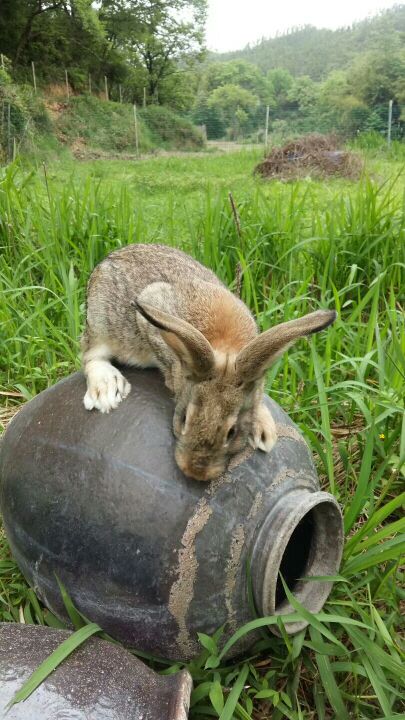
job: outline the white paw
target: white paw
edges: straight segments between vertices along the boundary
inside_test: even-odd
[[[256,421],[253,432],[253,437],[251,443],[253,447],[267,453],[271,451],[275,444],[277,439],[277,432],[275,423],[269,410],[264,404],[261,404],[258,409]]]
[[[130,391],[131,387],[122,374],[107,361],[94,361],[88,371],[87,384],[87,391],[83,400],[84,405],[87,410],[97,409],[103,413],[107,413],[117,407],[122,400],[126,398]]]

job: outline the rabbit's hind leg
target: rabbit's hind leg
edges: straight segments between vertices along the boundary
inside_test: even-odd
[[[85,351],[83,355],[83,366],[87,381],[87,391],[83,400],[84,405],[87,410],[97,409],[103,413],[107,413],[111,410],[116,408],[121,401],[126,398],[130,391],[131,386],[120,372],[111,364],[110,359],[112,355],[107,345],[96,345]]]

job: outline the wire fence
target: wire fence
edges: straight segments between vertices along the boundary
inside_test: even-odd
[[[371,109],[363,106],[342,109],[320,108],[300,108],[276,109],[269,106],[216,108],[204,103],[197,105],[191,113],[175,113],[166,107],[150,102],[145,88],[136,92],[142,99],[140,103],[134,103],[129,89],[105,76],[101,78],[73,78],[67,69],[56,80],[48,85],[45,92],[38,88],[35,67],[32,62],[32,87],[23,86],[19,93],[14,89],[21,87],[0,82],[0,161],[9,162],[23,151],[36,152],[39,134],[55,134],[58,140],[69,146],[78,158],[125,154],[135,158],[151,152],[200,151],[232,152],[245,149],[256,149],[267,153],[271,148],[299,135],[311,133],[334,133],[346,139],[358,137],[365,133],[372,134],[376,143],[389,145],[394,140],[402,140],[405,135],[405,126],[398,107],[392,102],[380,104]]]

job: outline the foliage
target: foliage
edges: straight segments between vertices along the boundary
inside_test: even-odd
[[[137,139],[135,130],[134,107],[126,103],[108,102],[93,95],[73,96],[67,100],[66,95],[48,100],[46,108],[39,96],[34,94],[31,88],[3,82],[0,74],[0,160],[10,160],[17,154],[27,154],[38,159],[44,159],[52,152],[61,153],[64,147],[71,148],[77,157],[83,158],[89,155],[108,153],[118,154],[123,153],[149,152],[159,147],[166,149],[201,149],[204,144],[202,134],[189,120],[162,106],[153,106],[137,111]]]
[[[270,109],[270,131],[288,127],[288,134],[335,131],[346,137],[369,131],[386,132],[389,99],[393,101],[393,137],[400,139],[405,132],[405,5],[399,5],[351,27],[333,31],[309,27],[299,28],[236,53],[212,56],[204,64],[204,27],[208,0],[101,0],[97,4],[87,0],[3,0],[0,24],[0,46],[12,64],[7,69],[16,83],[32,83],[31,60],[35,63],[38,87],[51,88],[65,83],[65,71],[73,93],[86,93],[91,82],[93,92],[102,93],[107,76],[110,99],[168,106],[207,126],[208,138],[256,139],[263,134],[267,105]]]
[[[394,48],[358,55],[346,69],[332,71],[322,82],[316,82],[308,75],[301,74],[294,76],[284,68],[276,68],[261,76],[257,68],[245,61],[208,64],[200,84],[200,91],[195,110],[202,116],[207,113],[207,108],[216,108],[227,105],[229,110],[225,116],[221,108],[221,120],[230,134],[234,134],[238,103],[228,99],[229,88],[233,87],[233,97],[237,90],[251,93],[249,106],[241,101],[240,105],[250,118],[243,128],[245,135],[252,134],[264,126],[267,105],[270,109],[271,131],[280,120],[287,120],[289,133],[336,131],[347,137],[372,130],[386,133],[388,113],[388,100],[393,100],[393,122],[392,133],[394,137],[402,137],[405,127],[402,117],[405,98],[405,52]],[[214,121],[209,118],[203,119],[206,124]],[[250,78],[249,91],[245,78]],[[243,74],[236,69],[243,66]]]
[[[248,91],[259,98],[264,103],[269,101],[272,89],[265,77],[258,67],[245,61],[233,61],[224,63],[209,63],[203,77],[203,85],[206,93],[208,94],[223,86],[230,85],[236,85]]]
[[[168,76],[177,72],[177,62],[189,63],[200,57],[203,44],[206,7],[206,0],[163,0],[141,3],[137,0],[105,0],[101,4],[101,17],[108,28],[110,22],[114,27],[113,36],[117,45],[129,53],[129,60],[133,54],[141,63],[146,72],[149,97],[153,102],[157,101],[160,84]]]
[[[387,104],[390,99],[405,99],[405,50],[397,51],[388,50],[384,52],[371,52],[360,55],[353,64],[348,80],[354,95],[371,107],[383,103]]]
[[[280,121],[287,121],[289,133],[338,131],[346,137],[373,130],[386,133],[389,100],[393,100],[393,136],[400,138],[404,135],[405,73],[405,5],[399,5],[372,18],[337,31],[321,30],[311,27],[299,28],[279,37],[262,41],[256,45],[237,52],[214,56],[204,72],[201,84],[209,100],[210,93],[230,83],[239,85],[255,93],[261,100],[252,131],[264,127],[265,105],[270,107],[271,129],[281,129]]]
[[[200,149],[204,146],[204,140],[202,134],[191,122],[178,116],[167,108],[152,105],[141,110],[140,115],[149,129],[152,137],[159,146],[167,148],[176,147],[181,150]]]
[[[228,53],[211,55],[214,61],[243,60],[257,66],[265,73],[274,68],[282,68],[290,72],[293,76],[308,75],[315,81],[324,80],[332,71],[347,68],[355,56],[370,51],[391,49],[396,52],[403,43],[403,34],[405,30],[405,4],[396,4],[391,8],[381,12],[373,17],[355,23],[350,27],[344,27],[337,30],[319,29],[312,26],[293,28],[285,34],[273,38],[263,39],[253,45],[249,45],[244,49]]]
[[[252,117],[259,104],[259,99],[254,94],[242,87],[232,84],[226,84],[213,90],[208,99],[207,104],[208,108],[217,111],[220,120],[225,127],[229,128],[230,137],[235,140],[241,131],[250,131]]]
[[[75,142],[83,143],[86,147],[120,152],[124,150],[135,152],[136,146],[135,131],[133,109],[130,105],[110,102],[108,103],[95,97],[88,96],[74,97],[58,113],[54,121],[56,132],[61,141],[69,145]],[[145,123],[138,121],[138,128],[139,146],[141,151],[148,151],[153,145],[149,131]]]
[[[26,78],[31,70],[31,61],[35,62],[38,72],[38,77],[45,77],[54,82],[63,77],[58,68],[79,67],[94,71],[96,59],[99,63],[102,50],[106,43],[104,31],[90,0],[71,0],[67,3],[63,0],[2,0],[2,10],[0,18],[0,45],[4,54],[11,59],[18,76]]]
[[[29,86],[18,86],[14,84],[7,69],[0,69],[0,163],[12,159],[18,152],[27,147],[35,134],[49,132],[51,128],[48,116],[43,103],[41,99],[37,97]]]
[[[405,342],[403,315],[405,209],[403,195],[403,164],[388,161],[377,147],[371,169],[373,178],[354,185],[340,181],[262,184],[250,174],[259,156],[254,152],[223,157],[161,158],[136,163],[102,162],[57,165],[36,172],[13,164],[0,173],[0,325],[4,339],[0,361],[4,392],[30,397],[78,366],[78,337],[82,328],[85,284],[92,267],[111,250],[129,242],[163,242],[183,248],[214,269],[229,286],[234,289],[237,263],[242,267],[242,295],[263,328],[318,307],[336,307],[340,319],[324,334],[302,343],[274,366],[268,377],[268,390],[298,423],[317,458],[323,488],[334,492],[344,509],[347,538],[343,564],[324,612],[311,616],[295,603],[295,612],[309,621],[309,628],[294,637],[286,637],[280,620],[278,638],[267,631],[274,618],[257,619],[238,631],[231,641],[259,626],[261,638],[245,662],[228,661],[218,633],[212,638],[200,635],[202,653],[188,666],[194,678],[191,717],[300,719],[306,717],[370,720],[400,717],[403,706],[403,654],[400,637],[401,605],[404,599],[401,559],[404,550],[403,487],[405,448],[404,400]],[[58,620],[41,606],[32,590],[27,588],[0,535],[0,619],[58,625]],[[231,189],[240,215],[241,236],[236,228],[228,197]],[[153,666],[169,674],[182,665],[164,665],[149,659]],[[11,394],[6,397],[6,410],[19,399]]]
[[[88,0],[55,0],[50,2],[45,0],[2,0],[2,12],[0,22],[0,45],[3,51],[12,60],[16,79],[29,79],[32,60],[35,64],[38,81],[52,83],[64,82],[65,68],[69,73],[69,81],[76,91],[86,87],[90,73],[94,88],[101,89],[106,74],[114,92],[123,83],[131,101],[141,102],[145,86],[149,101],[159,102],[160,89],[170,76],[190,66],[201,57],[206,9],[206,0],[102,0],[99,4]]]

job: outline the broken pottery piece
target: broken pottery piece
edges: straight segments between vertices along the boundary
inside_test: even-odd
[[[14,705],[6,713],[6,707],[14,695],[33,672],[71,633],[42,626],[0,623],[0,718],[6,720],[90,720],[187,720],[192,681],[188,672],[184,670],[173,675],[161,676],[149,668],[141,661],[119,646],[94,637],[75,650],[25,701]]]

